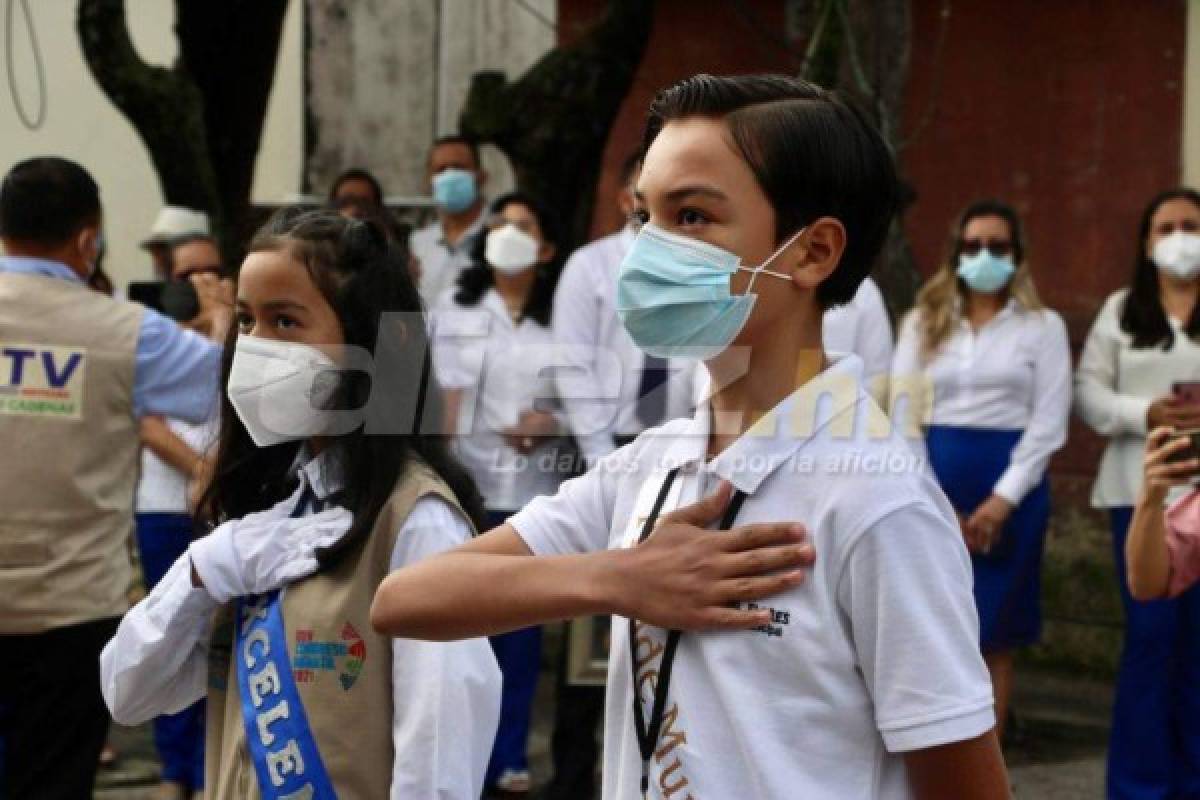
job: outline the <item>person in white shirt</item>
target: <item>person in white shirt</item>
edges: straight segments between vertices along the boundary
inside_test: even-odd
[[[651,108],[639,188],[645,200],[644,224],[618,275],[618,311],[638,346],[664,357],[688,354],[703,361],[719,389],[695,417],[653,429],[463,548],[389,575],[377,593],[371,621],[393,635],[447,639],[586,614],[613,613],[603,780],[604,800],[644,798],[1008,798],[1008,784],[996,739],[990,682],[978,648],[969,561],[947,500],[861,385],[861,362],[856,356],[827,356],[820,341],[823,310],[851,299],[883,242],[895,206],[896,180],[890,152],[864,115],[815,85],[788,76],[695,76],[659,93]]]
[[[1200,404],[1172,391],[1175,383],[1200,380],[1200,193],[1183,188],[1164,192],[1149,201],[1140,222],[1132,284],[1108,297],[1089,332],[1076,374],[1076,407],[1083,421],[1108,440],[1092,492],[1092,505],[1109,511],[1119,585],[1126,616],[1125,636],[1116,689],[1108,763],[1109,797],[1124,798],[1192,796],[1200,792],[1200,762],[1194,744],[1200,741],[1200,716],[1176,712],[1200,702],[1200,661],[1192,655],[1200,643],[1191,620],[1200,619],[1200,592],[1190,590],[1173,599],[1140,604],[1130,595],[1126,578],[1125,541],[1142,478],[1142,460],[1148,431],[1165,425],[1181,431],[1200,428]]]
[[[640,432],[675,417],[687,415],[694,406],[693,377],[697,371],[692,361],[659,359],[641,352],[622,325],[616,311],[616,278],[621,262],[635,239],[638,226],[635,214],[639,207],[635,188],[642,157],[639,151],[627,157],[620,169],[620,190],[615,201],[628,223],[619,231],[591,242],[572,253],[563,269],[555,297],[553,323],[555,339],[562,347],[563,369],[559,371],[559,388],[571,431],[588,466],[634,438]]]
[[[485,224],[486,235],[475,245],[473,265],[459,275],[458,285],[445,291],[434,309],[433,360],[438,380],[446,394],[447,430],[453,436],[457,453],[482,493],[490,529],[538,496],[555,493],[563,479],[573,472],[574,464],[557,407],[552,371],[559,364],[550,323],[552,301],[561,263],[557,256],[558,230],[545,209],[531,197],[515,191],[494,200]],[[527,749],[534,697],[541,661],[541,627],[533,626],[491,638],[504,679],[500,724],[484,788],[514,795],[526,795],[531,787]]]
[[[970,204],[958,218],[944,264],[918,293],[915,309],[904,319],[892,367],[890,404],[895,424],[914,435],[914,448],[926,456],[940,484],[954,506],[973,562],[975,600],[980,619],[981,645],[995,688],[998,731],[1002,733],[1011,691],[1014,650],[1037,641],[1041,632],[1040,567],[1050,508],[1047,466],[1051,455],[1065,444],[1070,407],[1071,359],[1066,327],[1058,314],[1044,307],[1037,295],[1018,216],[1010,206],[992,199]]]
[[[209,419],[200,423],[156,416],[143,417],[139,427],[141,439],[140,474],[135,497],[135,530],[140,563],[147,591],[153,589],[180,556],[186,552],[196,530],[191,512],[191,488],[209,474],[217,436],[217,410],[215,402]],[[158,717],[153,723],[155,746],[162,763],[160,794],[163,798],[185,798],[203,790],[204,760],[204,704],[198,703],[178,712]],[[213,237],[203,234],[193,234],[174,241],[169,250],[169,278],[173,281],[190,281],[199,286],[217,285],[228,295],[227,303],[232,307],[232,292],[221,278],[220,251]],[[204,321],[197,319],[180,322],[219,343],[225,341],[226,327],[204,329]]]
[[[828,352],[853,353],[863,361],[869,390],[880,403],[884,402],[887,396],[887,380],[890,372],[893,353],[893,339],[891,323],[882,293],[874,280],[867,275],[850,302],[828,310],[823,317],[823,339]]]
[[[445,290],[455,285],[459,274],[471,264],[471,248],[482,228],[485,203],[482,192],[487,180],[487,172],[482,168],[478,143],[463,135],[449,135],[435,139],[427,157],[426,167],[430,190],[437,206],[437,218],[428,225],[413,232],[409,239],[410,252],[418,261],[419,290],[426,309],[431,308]]]
[[[498,717],[501,679],[491,648],[483,638],[444,645],[383,638],[371,632],[368,615],[374,588],[386,573],[467,541],[483,512],[468,474],[448,455],[441,432],[436,386],[418,384],[429,357],[419,298],[404,268],[404,254],[375,222],[348,220],[328,210],[277,215],[254,239],[237,278],[237,343],[225,370],[218,461],[198,513],[216,528],[194,542],[151,593],[126,616],[101,656],[101,690],[116,721],[132,725],[208,697],[206,793],[213,798],[243,797],[256,782],[264,797],[431,798],[478,799]],[[371,354],[371,373],[351,357]]]

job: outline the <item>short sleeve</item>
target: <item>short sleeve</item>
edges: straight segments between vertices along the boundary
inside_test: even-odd
[[[960,536],[945,518],[928,505],[919,501],[887,514],[859,535],[846,554],[837,590],[839,604],[849,621],[859,665],[875,707],[876,724],[890,753],[923,749],[976,737],[994,728],[993,695],[989,676],[979,649],[979,625],[973,597],[971,565]]]
[[[133,397],[134,411],[136,417],[151,414],[172,417],[195,423],[203,422],[210,417],[216,408],[219,385],[221,347],[192,331],[185,329],[166,317],[150,309],[144,309],[137,343]]]
[[[587,553],[607,549],[612,522],[618,479],[632,466],[631,453],[635,443],[619,449],[600,460],[586,473],[563,483],[556,494],[537,497],[507,521],[518,533],[535,556]]]

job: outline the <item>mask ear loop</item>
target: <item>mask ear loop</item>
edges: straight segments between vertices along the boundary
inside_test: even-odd
[[[791,280],[791,276],[786,274],[766,269],[768,265],[793,244],[808,229],[804,226],[794,234],[770,256],[763,263],[756,267],[745,267],[739,265],[738,270],[751,272],[752,276],[747,286],[745,293],[750,293],[759,274],[766,274],[784,280]]]

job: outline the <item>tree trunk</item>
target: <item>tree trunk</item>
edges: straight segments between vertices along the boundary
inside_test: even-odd
[[[176,0],[177,26],[181,57],[172,69],[148,65],[137,55],[128,32],[124,0],[78,0],[77,29],[86,63],[102,90],[135,128],[150,154],[166,202],[208,212],[229,265],[240,259],[256,159],[288,0]]]
[[[600,167],[610,128],[633,80],[649,38],[654,16],[654,4],[645,0],[612,0],[604,20],[572,47],[554,49],[516,81],[509,83],[501,73],[483,72],[474,75],[460,122],[460,131],[483,141],[493,143],[510,158],[519,186],[540,198],[562,219],[566,236],[559,246],[561,252],[587,240]]]

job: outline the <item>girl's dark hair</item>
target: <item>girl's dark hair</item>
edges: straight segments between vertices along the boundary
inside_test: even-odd
[[[898,185],[891,151],[864,113],[835,94],[805,80],[780,75],[714,76],[700,73],[658,93],[651,106],[644,137],[645,151],[668,122],[694,116],[723,118],[737,149],[753,172],[776,212],[776,238],[777,244],[822,215],[839,219],[847,231],[847,244],[839,266],[818,288],[817,299],[823,309],[849,302],[868,273],[885,240],[897,205]]]
[[[1174,345],[1174,335],[1161,301],[1158,268],[1145,252],[1153,218],[1161,206],[1172,200],[1185,199],[1200,209],[1200,193],[1185,187],[1178,187],[1160,193],[1150,200],[1143,213],[1139,225],[1132,283],[1121,310],[1120,323],[1122,330],[1133,336],[1133,348],[1147,348],[1161,346],[1165,351]],[[1200,342],[1200,304],[1196,305],[1184,327],[1189,338]]]
[[[959,217],[953,233],[949,251],[949,263],[957,266],[961,253],[963,232],[969,222],[977,218],[992,216],[1004,219],[1008,226],[1012,241],[1013,265],[1020,266],[1025,260],[1025,241],[1022,224],[1016,210],[1010,205],[998,199],[985,199],[975,201],[966,207]]]
[[[527,300],[522,312],[522,318],[528,318],[547,328],[551,323],[552,301],[562,265],[562,250],[556,221],[545,207],[528,194],[518,191],[499,196],[490,206],[489,214],[499,214],[509,205],[518,204],[528,209],[537,220],[544,240],[555,246],[555,256],[549,262],[535,265],[536,275]],[[482,230],[471,244],[471,266],[461,272],[457,281],[458,290],[453,298],[461,306],[476,306],[488,288],[494,286],[494,274],[485,257],[486,241],[486,232]]]
[[[339,317],[346,345],[371,353],[373,364],[370,373],[348,369],[339,373],[339,384],[332,401],[334,409],[363,409],[364,423],[351,432],[329,439],[330,454],[339,466],[342,488],[335,501],[353,514],[352,529],[339,543],[317,554],[324,569],[366,539],[403,473],[415,458],[425,463],[447,483],[474,524],[481,526],[484,511],[477,491],[467,472],[449,455],[442,431],[439,391],[430,370],[429,348],[419,297],[408,272],[404,244],[390,240],[374,222],[347,219],[329,210],[299,211],[284,208],[258,232],[248,252],[284,251],[305,270]],[[214,477],[200,504],[198,519],[210,525],[268,508],[288,496],[295,487],[294,462],[303,443],[293,441],[262,448],[256,447],[227,397],[222,391],[221,426]],[[222,384],[227,383],[238,333],[231,329],[223,357]]]
[[[371,187],[375,205],[381,209],[384,205],[385,193],[379,180],[372,173],[360,168],[349,168],[339,175],[332,184],[329,194],[329,202],[333,203],[337,198],[337,193],[341,186],[348,181],[355,180],[366,182]]]

